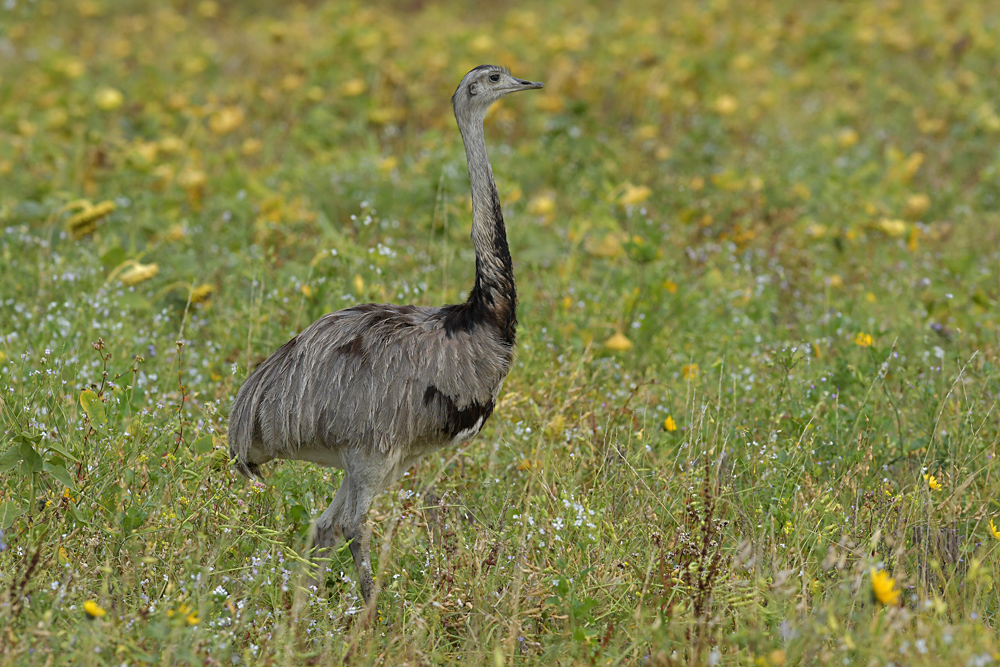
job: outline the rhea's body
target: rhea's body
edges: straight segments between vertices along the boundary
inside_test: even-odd
[[[303,460],[342,469],[349,468],[351,456],[379,453],[395,460],[384,481],[386,486],[421,457],[441,447],[474,438],[492,412],[500,389],[511,365],[512,345],[487,328],[478,329],[469,323],[462,305],[441,308],[366,304],[325,315],[279,349],[257,368],[241,389],[231,421],[250,433],[231,430],[232,439],[250,444],[244,459],[250,473],[256,473],[259,465],[276,458]]]
[[[345,475],[330,507],[317,519],[313,546],[321,550],[333,545],[341,536],[349,540],[366,602],[372,605],[376,591],[371,571],[367,514],[372,500],[422,456],[438,448],[473,438],[489,417],[512,362],[516,325],[516,286],[500,202],[486,150],[482,119],[493,102],[512,92],[543,87],[539,84],[514,78],[503,68],[486,65],[471,70],[462,80],[451,101],[466,150],[473,204],[472,237],[476,254],[476,282],[464,304],[434,307],[364,304],[325,315],[268,357],[249,377],[238,392],[229,421],[229,452],[242,475],[258,475],[260,465],[274,459],[300,459],[345,470]]]

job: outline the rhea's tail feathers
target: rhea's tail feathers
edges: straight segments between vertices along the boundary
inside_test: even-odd
[[[230,452],[234,467],[238,473],[247,478],[255,481],[264,479],[263,478],[260,472],[260,466],[257,464],[245,461],[234,455]]]
[[[248,455],[252,441],[254,420],[252,403],[254,391],[256,384],[253,374],[241,389],[237,396],[230,414],[227,439],[229,447],[229,456],[236,470],[243,476],[251,480],[262,479],[259,464],[248,461]]]
[[[230,461],[238,473],[247,478],[253,480],[263,480],[259,464],[251,462],[247,459],[245,447],[239,447],[237,443],[243,442],[238,437],[234,438],[233,428],[231,424],[229,438],[229,455]]]

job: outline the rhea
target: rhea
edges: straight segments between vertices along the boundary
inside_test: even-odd
[[[230,416],[228,442],[235,468],[246,477],[260,477],[260,465],[275,459],[303,460],[344,470],[343,479],[330,505],[316,521],[311,546],[317,554],[347,539],[366,605],[372,605],[377,593],[370,560],[371,530],[367,521],[371,501],[425,454],[472,439],[490,416],[514,355],[517,298],[512,261],[500,202],[486,148],[483,122],[490,105],[510,93],[543,87],[542,83],[516,79],[504,68],[484,64],[465,74],[451,100],[465,148],[472,193],[472,235],[476,260],[475,283],[464,303],[439,307],[366,303],[324,315],[273,353],[252,372],[238,392]]]

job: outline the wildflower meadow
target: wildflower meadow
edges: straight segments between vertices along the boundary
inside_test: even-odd
[[[1000,279],[1000,6],[993,0],[766,1],[708,0],[525,3],[202,0],[10,0],[0,3],[0,665],[756,665],[994,665],[1000,663]],[[311,522],[329,505],[342,473],[303,462],[272,462],[260,484],[236,476],[228,461],[227,417],[239,386],[261,360],[324,313],[365,302],[437,305],[463,300],[474,278],[469,179],[449,97],[465,72],[482,63],[500,64],[546,88],[498,103],[486,120],[486,134],[519,286],[517,359],[481,435],[423,460],[373,503],[373,555],[381,589],[375,618],[366,623],[350,550],[337,551],[321,581],[303,556]]]

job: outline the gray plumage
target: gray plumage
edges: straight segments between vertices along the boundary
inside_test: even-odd
[[[239,390],[230,416],[228,441],[236,469],[247,477],[258,476],[260,465],[276,458],[305,460],[342,469],[346,472],[331,506],[317,519],[313,545],[318,551],[332,546],[342,537],[350,541],[366,604],[372,605],[376,592],[370,566],[370,530],[366,519],[372,499],[426,453],[473,438],[490,415],[512,361],[516,324],[516,288],[500,202],[485,146],[483,120],[490,105],[510,92],[542,87],[541,83],[517,80],[506,69],[483,64],[465,75],[451,100],[465,146],[473,200],[472,236],[476,255],[476,282],[465,303],[440,307],[365,304],[324,315],[260,364]]]

